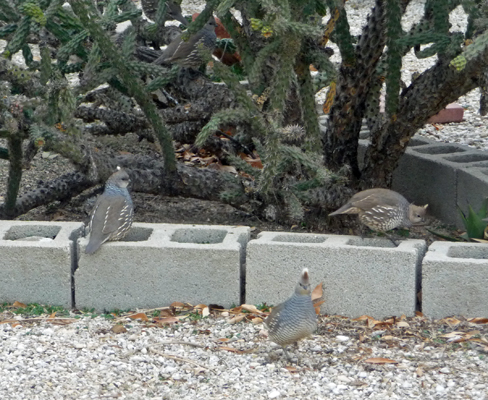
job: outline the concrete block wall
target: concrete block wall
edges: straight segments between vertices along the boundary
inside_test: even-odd
[[[394,174],[392,188],[403,194],[411,201],[415,201],[416,204],[429,204],[429,212],[444,222],[463,228],[462,220],[459,215],[458,205],[463,211],[467,211],[467,204],[471,204],[477,210],[488,193],[488,153],[472,149],[466,146],[442,143],[424,140],[418,140],[411,146],[407,150]]]
[[[441,318],[453,315],[462,315],[467,317],[488,316],[488,248],[485,244],[434,242],[426,252],[425,242],[420,240],[404,240],[396,248],[387,239],[363,239],[354,236],[307,234],[276,232],[262,232],[257,239],[249,240],[250,229],[245,227],[155,224],[135,224],[125,241],[105,243],[95,255],[88,256],[83,251],[87,243],[82,223],[50,222],[0,221],[0,302],[40,303],[70,307],[93,308],[100,310],[146,308],[164,306],[176,301],[222,305],[226,307],[244,302],[256,304],[266,302],[273,306],[286,299],[293,291],[303,267],[309,267],[313,287],[323,281],[324,296],[323,313],[355,317],[366,314],[379,318],[395,315],[413,315],[416,309],[417,293],[422,286],[422,310],[427,317]]]
[[[246,245],[249,239],[250,229],[245,227],[151,224],[136,223],[123,241],[105,243],[99,251],[92,255],[84,254],[87,238],[79,238],[79,254],[78,267],[75,273],[76,296],[75,301],[78,308],[94,308],[98,310],[123,309],[138,307],[148,308],[168,305],[175,301],[188,302],[195,305],[204,302],[208,304],[218,304],[227,307],[241,303],[241,282],[244,278],[244,266]]]
[[[461,315],[467,317],[488,317],[488,245],[479,243],[466,243],[434,242],[430,247],[423,261],[422,270],[422,310],[425,315],[434,318],[441,318],[453,315]]]
[[[416,308],[416,294],[419,288],[419,281],[421,261],[427,247],[423,240],[404,240],[396,247],[387,239],[362,239],[356,236],[303,234],[272,232],[264,232],[259,235],[258,239],[249,241],[247,252],[247,260],[246,301],[253,304],[264,302],[271,304],[277,304],[285,300],[292,293],[302,268],[308,266],[313,286],[323,281],[324,298],[325,302],[322,306],[322,313],[356,317],[366,314],[381,318],[393,315],[414,315]]]
[[[74,242],[83,229],[83,223],[59,222],[54,223],[48,222],[0,221],[0,302],[10,302],[19,301],[23,303],[40,303],[72,307],[72,273],[74,266]]]

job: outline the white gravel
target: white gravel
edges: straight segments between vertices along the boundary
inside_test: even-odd
[[[325,318],[320,322],[319,333],[300,343],[299,349],[290,352],[298,357],[298,363],[289,363],[282,356],[282,350],[263,337],[262,324],[243,322],[230,325],[226,317],[209,317],[196,322],[185,322],[165,328],[151,327],[127,318],[123,321],[128,332],[116,334],[110,330],[115,323],[99,317],[93,319],[86,317],[71,324],[60,326],[45,322],[14,326],[8,323],[0,325],[0,399],[97,399],[104,398],[137,399],[149,398],[160,399],[378,399],[488,399],[488,365],[485,353],[469,346],[461,346],[455,351],[449,343],[436,348],[433,341],[420,340],[415,333],[404,331],[404,337],[392,337],[387,330],[366,329],[359,324],[356,331],[343,331],[340,320]],[[394,360],[397,364],[370,364],[366,360],[380,357]],[[198,346],[180,343],[189,342]]]

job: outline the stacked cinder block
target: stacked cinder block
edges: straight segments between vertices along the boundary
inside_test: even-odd
[[[175,301],[195,303],[217,304],[228,307],[241,302],[240,287],[244,274],[245,252],[246,245],[249,239],[250,229],[245,227],[151,224],[135,223],[126,238],[122,241],[105,243],[99,251],[92,255],[84,254],[87,238],[79,239],[80,246],[78,268],[75,274],[76,296],[75,300],[77,308],[94,308],[98,310],[124,309],[136,307],[158,307],[168,305]]]
[[[0,221],[0,302],[10,302],[19,301],[23,303],[40,303],[72,307],[72,279],[73,259],[72,255],[76,238],[80,235],[83,228],[83,223],[60,222],[52,223],[48,222]]]
[[[352,236],[347,236],[262,232],[257,239],[249,242],[247,250],[246,277],[246,302],[253,304],[264,302],[275,305],[281,302],[290,295],[290,284],[305,266],[309,269],[313,287],[323,281],[325,301],[321,309],[323,313],[356,317],[366,314],[378,318],[395,315],[414,315],[416,308],[416,295],[418,290],[421,261],[427,247],[423,240],[404,240],[396,248],[389,240],[379,239],[363,239]]]
[[[461,315],[467,317],[486,317],[488,313],[488,258],[488,245],[479,243],[466,243],[434,242],[429,248],[423,261],[422,270],[422,311],[425,316],[432,318],[442,318],[454,315]]]

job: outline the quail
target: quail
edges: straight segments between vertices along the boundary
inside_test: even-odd
[[[98,198],[92,211],[88,229],[90,233],[89,242],[85,249],[85,253],[92,254],[96,252],[102,244],[108,241],[120,240],[127,234],[131,227],[133,220],[133,203],[127,188],[130,182],[129,176],[125,170],[117,166],[118,170],[108,178],[103,194]]]
[[[356,193],[345,205],[329,215],[332,216],[342,214],[358,214],[360,222],[375,231],[385,232],[398,227],[409,227],[415,224],[421,223],[425,220],[427,205],[423,206],[416,206],[410,203],[400,194],[392,190],[381,188],[373,188]]]
[[[273,308],[270,314],[264,321],[269,330],[269,339],[275,343],[283,347],[284,353],[289,360],[290,358],[285,347],[290,344],[295,343],[304,338],[311,335],[315,330],[317,326],[317,315],[311,299],[311,286],[310,286],[308,269],[306,267],[302,272],[293,294],[289,299]]]
[[[216,24],[215,19],[212,17],[201,30],[194,34],[186,42],[182,38],[180,33],[166,48],[161,56],[154,61],[155,64],[174,63],[184,67],[193,68],[197,68],[203,63],[199,53],[199,46],[202,45],[211,52],[214,50],[217,37],[215,32]]]

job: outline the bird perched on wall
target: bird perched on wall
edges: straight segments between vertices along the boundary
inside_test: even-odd
[[[120,240],[127,234],[131,227],[133,220],[133,203],[127,188],[130,182],[130,178],[126,171],[119,167],[117,171],[109,177],[106,183],[104,191],[98,198],[92,211],[88,229],[90,233],[89,242],[85,249],[85,253],[92,254],[98,250],[102,244],[108,241]]]
[[[414,224],[418,224],[425,221],[426,211],[428,205],[422,206],[416,206],[410,203],[400,194],[392,190],[381,188],[373,188],[356,193],[347,203],[334,212],[328,215],[331,216],[342,214],[358,214],[360,222],[375,231],[385,232],[398,227],[410,227]]]
[[[265,319],[264,323],[268,326],[269,332],[269,339],[282,347],[287,358],[290,359],[285,347],[290,344],[295,343],[304,338],[311,335],[315,330],[317,326],[317,315],[311,299],[311,286],[309,280],[308,268],[304,268],[302,272],[298,283],[293,294],[289,299],[273,308],[269,316]]]
[[[199,46],[202,45],[211,52],[214,50],[217,37],[215,32],[216,24],[215,20],[212,16],[204,27],[189,38],[188,41],[184,41],[181,34],[176,37],[166,48],[161,56],[156,59],[153,63],[160,65],[163,64],[170,64],[174,63],[183,67],[194,68],[198,68],[203,62],[199,52]]]

